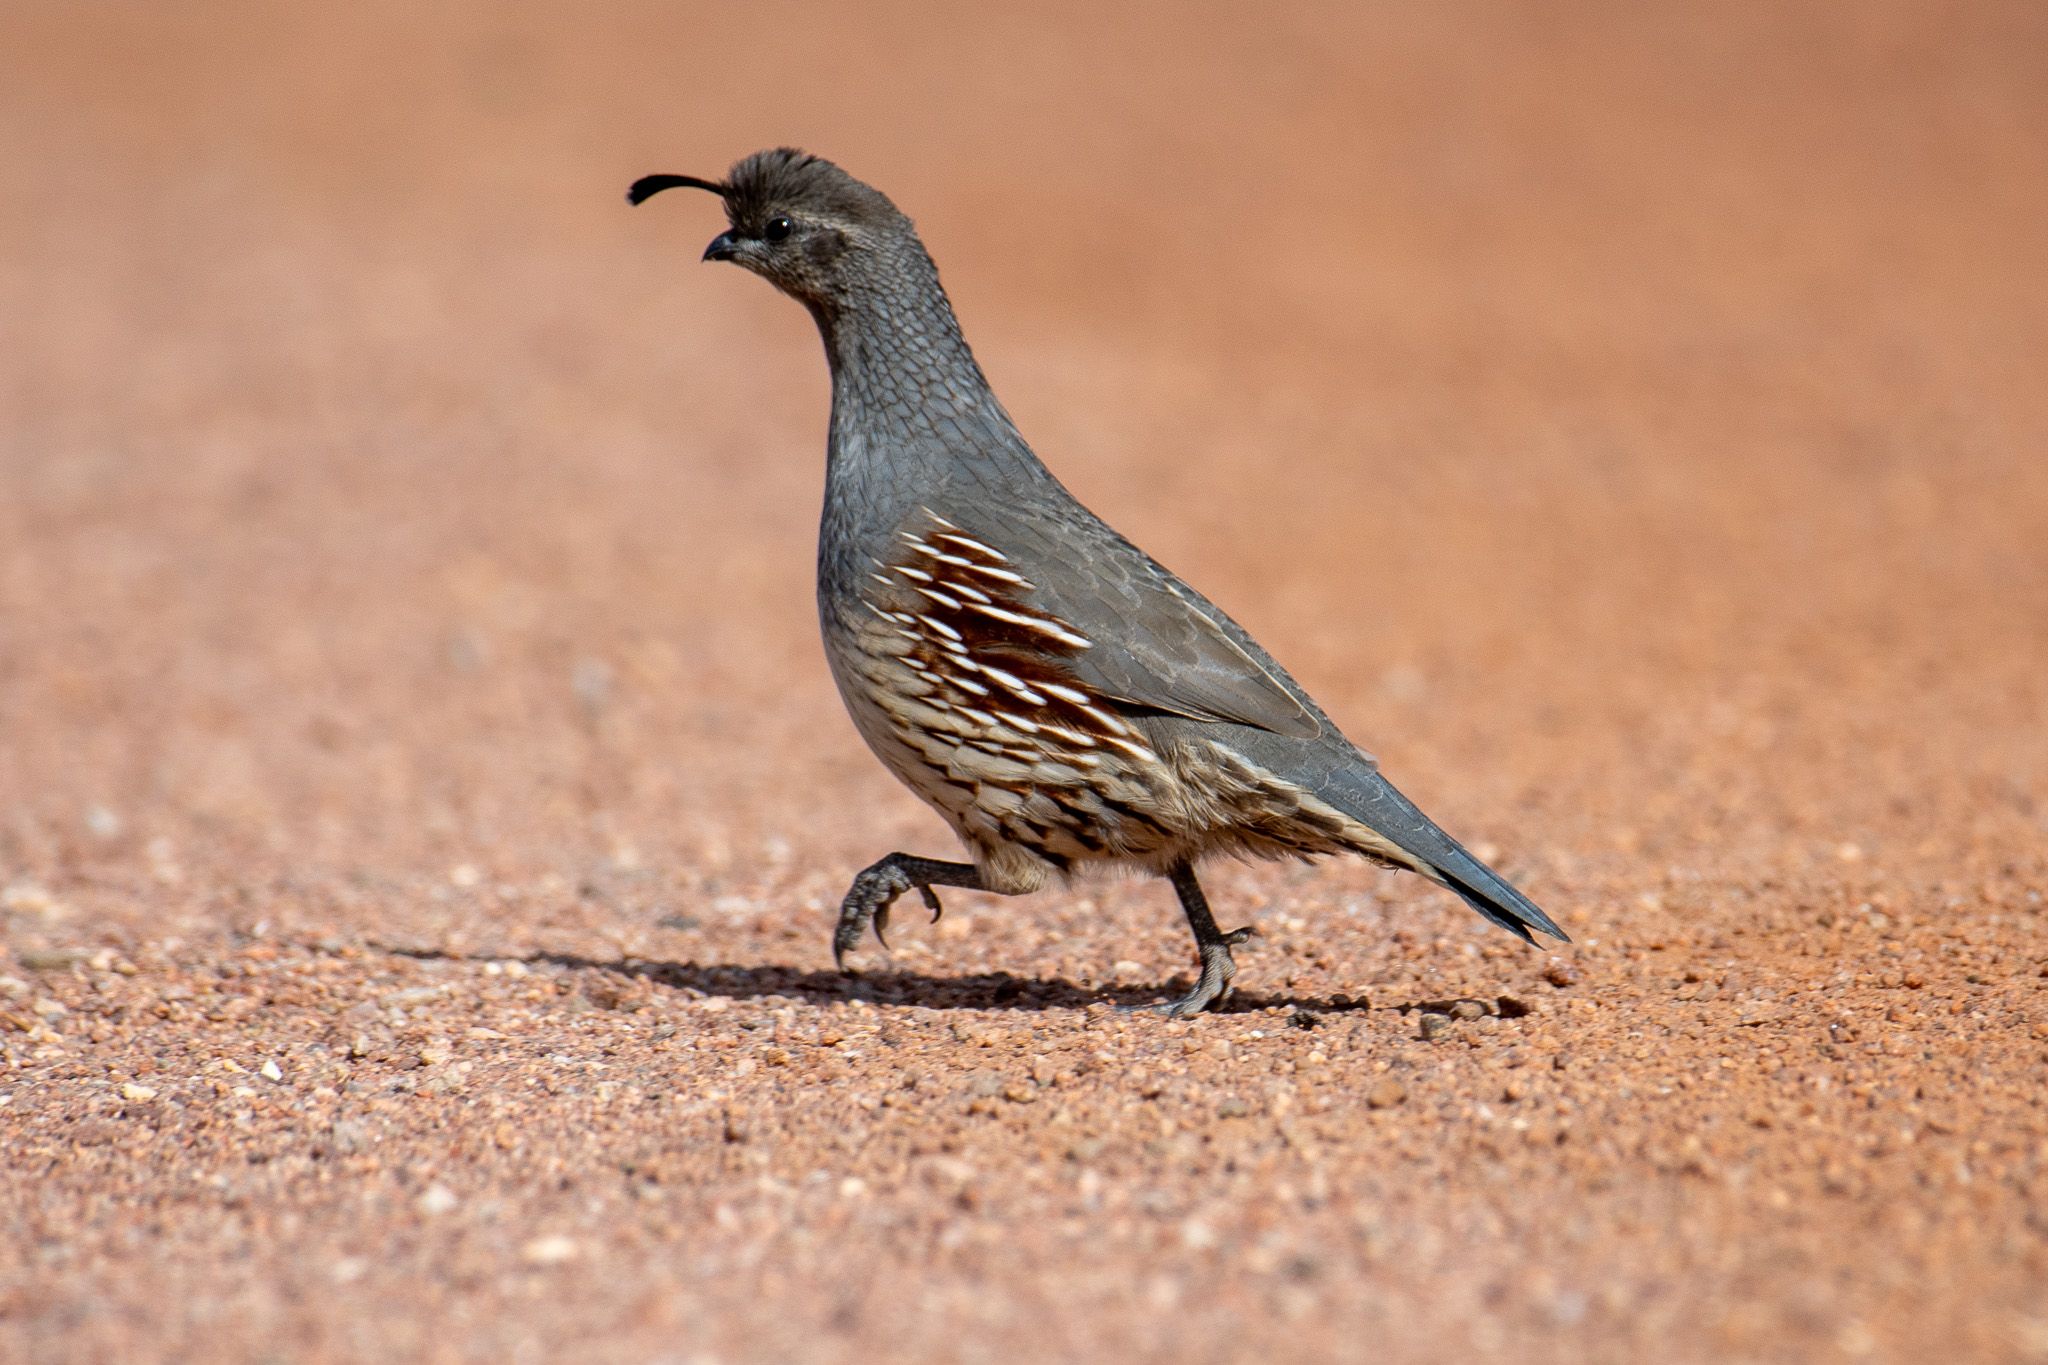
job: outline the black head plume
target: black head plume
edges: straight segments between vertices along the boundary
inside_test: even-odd
[[[707,246],[702,259],[736,263],[815,309],[838,309],[857,285],[895,269],[931,269],[909,221],[884,196],[829,161],[784,146],[757,152],[736,162],[722,181],[670,174],[648,175],[633,183],[627,197],[635,205],[664,190],[681,186],[719,194],[730,227]]]
[[[728,187],[723,183],[685,175],[667,174],[652,174],[636,180],[629,189],[627,196],[629,204],[637,206],[657,193],[674,188],[693,188],[708,191],[723,197],[728,193]]]

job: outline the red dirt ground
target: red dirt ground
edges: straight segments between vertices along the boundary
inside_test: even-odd
[[[16,0],[0,49],[0,774],[0,1356],[17,1360],[2048,1360],[2048,153],[2048,10],[2036,4],[1073,7],[970,23],[904,7],[431,5],[110,6]],[[1244,619],[1421,803],[1515,876],[1579,941],[1532,953],[1424,884],[1358,866],[1217,868],[1219,914],[1258,922],[1237,1011],[1182,1024],[1114,1012],[1187,971],[1185,934],[1163,886],[1113,882],[1013,903],[966,896],[855,982],[830,972],[831,909],[853,871],[893,847],[946,854],[947,834],[861,750],[823,673],[808,594],[827,382],[809,320],[754,279],[694,262],[718,221],[710,201],[622,202],[641,172],[705,172],[780,140],[837,157],[916,214],[1010,410],[1081,496]]]

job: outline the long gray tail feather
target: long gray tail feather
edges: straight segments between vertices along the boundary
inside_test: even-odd
[[[1401,848],[1423,865],[1419,869],[1457,894],[1484,918],[1533,944],[1532,928],[1566,942],[1570,938],[1537,905],[1447,834],[1373,769],[1345,773],[1326,798]]]

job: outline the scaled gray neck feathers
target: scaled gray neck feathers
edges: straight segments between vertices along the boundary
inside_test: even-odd
[[[911,494],[988,474],[988,467],[1001,467],[1009,477],[1042,478],[1043,469],[1001,407],[963,335],[929,256],[913,241],[879,261],[831,310],[814,309],[831,367],[833,386],[829,481],[848,485],[859,502],[874,501],[880,481]]]

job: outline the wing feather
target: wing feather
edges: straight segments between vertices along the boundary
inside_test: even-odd
[[[1075,502],[1081,516],[1063,519],[1027,513],[975,532],[1000,545],[1029,580],[1032,603],[1098,646],[1081,650],[1069,663],[1081,679],[1114,701],[1203,721],[1236,723],[1295,738],[1313,738],[1335,729],[1313,701],[1251,637],[1227,615]]]

